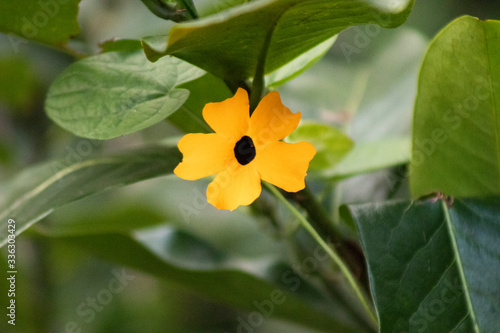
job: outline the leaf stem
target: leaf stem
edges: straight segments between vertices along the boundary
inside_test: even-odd
[[[303,208],[305,209],[309,216],[312,221],[316,222],[316,226],[319,230],[320,234],[331,237],[334,243],[342,243],[342,239],[341,235],[334,225],[333,222],[328,213],[319,203],[314,196],[307,186],[304,189],[296,193],[291,193],[292,199],[297,203]]]
[[[255,110],[261,99],[263,93],[265,82],[264,83],[265,65],[266,61],[273,34],[277,24],[273,24],[267,33],[258,59],[255,74],[253,79],[252,88],[250,99],[250,115]]]
[[[349,269],[339,256],[321,237],[304,216],[286,199],[276,187],[266,182],[263,182],[265,187],[282,202],[299,221],[300,223],[325,251],[336,265],[337,264],[343,275],[347,278],[348,282],[359,299],[370,317],[375,324],[378,324],[377,318],[373,312],[366,297],[353,276]]]
[[[192,0],[182,0],[182,2],[190,15],[193,19],[198,19],[199,17],[198,13]]]

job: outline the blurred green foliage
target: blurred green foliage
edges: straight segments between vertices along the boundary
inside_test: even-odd
[[[68,205],[55,212],[17,238],[17,319],[15,328],[0,320],[0,332],[80,332],[234,332],[251,318],[256,306],[244,307],[238,294],[224,293],[224,286],[250,290],[248,300],[263,301],[272,292],[274,284],[289,266],[298,267],[316,246],[309,238],[298,232],[291,241],[287,236],[295,230],[293,223],[276,223],[291,220],[288,212],[278,207],[274,218],[260,214],[251,207],[232,213],[217,212],[204,198],[205,181],[191,183],[167,176],[104,192]],[[303,118],[340,128],[355,141],[351,156],[324,172],[331,179],[342,179],[354,173],[383,170],[351,178],[337,184],[335,203],[319,181],[312,181],[311,185],[333,215],[340,204],[391,198],[409,199],[408,182],[403,170],[393,167],[408,162],[412,115],[419,70],[429,40],[452,20],[463,14],[492,19],[500,19],[500,5],[486,0],[447,1],[417,0],[407,22],[396,30],[375,29],[371,26],[352,27],[341,32],[332,49],[314,66],[279,88],[286,106],[303,113]],[[5,184],[21,170],[42,161],[59,159],[65,167],[83,161],[82,155],[105,154],[159,142],[171,145],[183,131],[206,131],[200,116],[201,108],[206,102],[222,100],[232,95],[222,81],[209,74],[182,85],[196,94],[189,97],[180,111],[190,114],[189,122],[176,113],[168,122],[161,122],[142,131],[96,144],[71,134],[49,121],[44,111],[44,101],[50,84],[80,56],[98,53],[100,44],[116,37],[140,41],[144,36],[165,35],[173,24],[151,14],[143,3],[133,0],[86,0],[79,3],[81,32],[65,46],[61,42],[78,32],[72,21],[60,23],[73,27],[64,35],[40,35],[39,42],[50,43],[51,47],[22,39],[23,26],[18,26],[18,35],[0,34],[0,202],[7,199],[4,195]],[[276,315],[264,319],[252,332],[303,332],[326,331],[332,325],[345,325],[358,332],[375,330],[357,308],[346,309],[331,299],[315,299],[317,293],[332,285],[313,272],[309,283],[301,283],[304,305],[298,301],[277,305]],[[211,258],[202,257],[212,251],[231,255],[222,261],[225,270],[214,272],[194,271],[165,257],[170,234],[183,236],[177,245],[192,246],[181,250],[185,257],[181,264],[188,265],[191,260],[208,265]],[[248,1],[193,1],[202,16]],[[2,247],[1,276],[2,309],[6,308],[6,252]],[[347,303],[353,297],[342,290],[328,290]],[[176,272],[177,278],[162,277],[161,264]],[[217,298],[210,283],[226,278]],[[276,202],[264,194],[263,210],[276,207]],[[76,199],[89,194],[75,187],[72,193]],[[12,12],[11,5],[4,1],[2,15]],[[302,316],[295,319],[293,305],[300,309]],[[29,176],[40,176],[43,170],[38,169]],[[319,267],[331,268],[328,263],[320,262]],[[70,1],[73,12],[78,1]],[[337,280],[338,276],[334,274],[328,279]],[[147,235],[155,241],[144,241]],[[88,173],[89,184],[94,176]],[[85,150],[89,142],[92,151]],[[247,269],[231,271],[235,267]]]

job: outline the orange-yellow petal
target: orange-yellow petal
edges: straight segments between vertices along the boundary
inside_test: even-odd
[[[299,112],[295,114],[282,104],[279,93],[274,91],[269,93],[262,99],[252,115],[250,121],[249,135],[254,141],[255,145],[263,145],[269,142],[281,140],[293,132],[298,125],[302,114]]]
[[[185,135],[179,142],[178,147],[183,155],[183,161],[174,169],[174,173],[181,178],[188,180],[195,180],[212,175],[228,167],[233,159],[235,162],[234,151],[235,141],[223,137],[214,133],[206,134],[197,133]]]
[[[303,142],[291,144],[280,141],[275,141],[267,145],[262,151],[258,151],[255,160],[256,167],[262,179],[289,192],[296,192],[305,188],[305,184],[304,179],[307,173],[309,163],[314,156],[316,151],[313,145],[309,143]]]
[[[209,185],[207,189],[207,201],[219,209],[224,209],[232,211],[241,205],[249,205],[261,194],[261,187],[260,176],[252,162],[244,166],[235,161],[230,167],[219,173]]]
[[[244,89],[239,88],[234,96],[218,103],[210,103],[206,104],[203,110],[203,117],[210,127],[217,133],[222,136],[238,140],[247,133],[249,124],[249,102],[247,93]]]

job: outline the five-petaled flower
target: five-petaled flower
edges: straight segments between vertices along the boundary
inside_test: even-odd
[[[233,97],[219,103],[208,103],[203,110],[203,116],[205,120],[215,132],[207,134],[193,133],[185,135],[177,145],[183,154],[183,161],[175,168],[174,173],[181,178],[188,180],[194,180],[217,174],[207,188],[207,201],[219,209],[235,210],[238,206],[251,204],[261,193],[261,179],[290,192],[297,192],[305,187],[304,179],[310,162],[317,150],[309,143],[303,142],[291,144],[280,141],[293,132],[298,125],[301,117],[300,111],[295,114],[283,105],[278,92],[271,92],[261,100],[251,117],[249,113],[249,103],[247,91],[240,88]]]

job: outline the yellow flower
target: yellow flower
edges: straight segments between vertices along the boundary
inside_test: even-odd
[[[301,118],[300,112],[294,114],[283,105],[278,92],[271,92],[263,98],[251,116],[249,114],[249,102],[247,92],[240,88],[233,97],[219,103],[208,103],[203,110],[203,118],[215,132],[207,134],[195,133],[185,135],[178,144],[179,149],[183,154],[183,161],[175,168],[174,173],[181,178],[188,180],[195,180],[212,175],[217,174],[207,188],[207,201],[219,209],[235,210],[238,206],[251,204],[261,193],[261,179],[290,192],[297,192],[305,187],[304,181],[310,160],[314,157],[316,150],[310,143],[303,142],[291,144],[280,141],[294,131]]]

